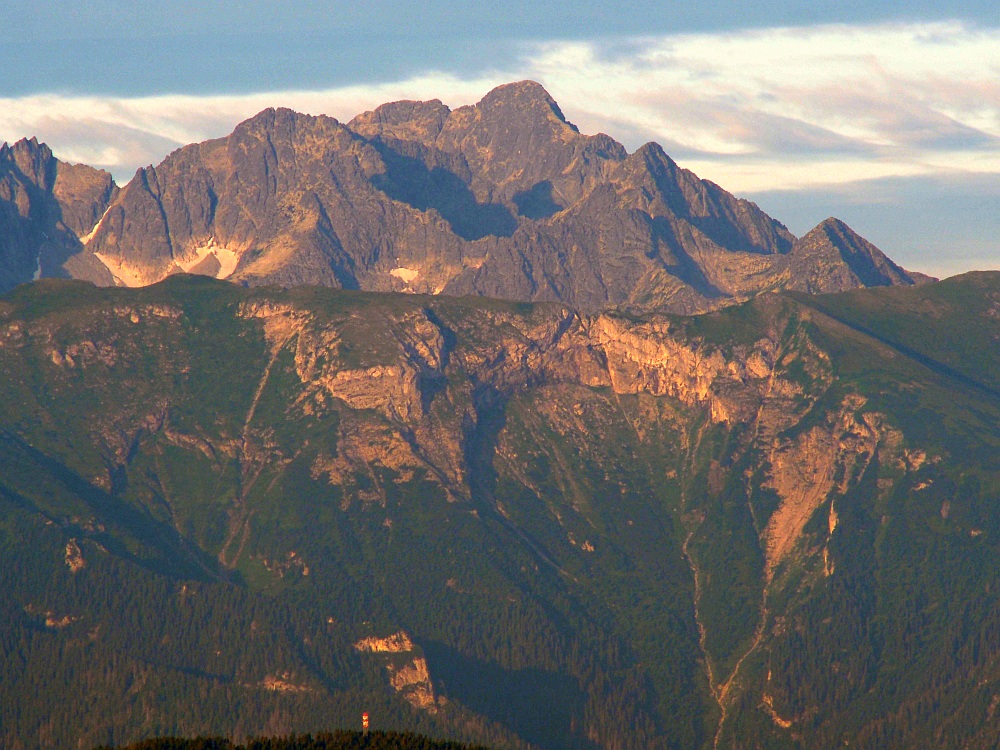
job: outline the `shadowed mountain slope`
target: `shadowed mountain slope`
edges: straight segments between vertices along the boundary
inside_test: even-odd
[[[0,144],[0,289],[5,290],[34,278],[71,275],[70,268],[76,269],[77,275],[112,284],[113,278],[99,262],[84,257],[64,268],[70,258],[81,250],[80,237],[87,236],[118,192],[110,174],[84,165],[69,165],[56,159],[49,148],[33,139],[24,139],[12,145]],[[87,266],[92,268],[92,274],[85,273]]]

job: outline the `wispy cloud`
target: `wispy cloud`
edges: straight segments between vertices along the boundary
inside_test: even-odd
[[[702,175],[738,191],[789,189],[875,178],[955,171],[1000,172],[1000,30],[971,29],[959,23],[867,26],[828,26],[666,37],[634,41],[630,50],[606,54],[591,44],[553,44],[532,59],[532,64],[584,128],[592,122],[609,130],[619,123],[627,130],[671,142],[678,159]]]
[[[525,77],[541,81],[584,132],[605,131],[633,148],[646,140],[658,140],[680,163],[736,192],[797,189],[869,179],[967,172],[1000,173],[1000,30],[972,28],[959,23],[862,26],[822,26],[616,40],[613,44],[559,42],[524,46],[522,53],[490,74],[470,80],[443,72],[376,86],[354,86],[322,91],[280,91],[241,96],[160,96],[140,98],[41,96],[0,99],[0,140],[35,135],[49,143],[61,158],[97,164],[127,178],[136,167],[157,162],[179,145],[226,134],[241,120],[268,106],[287,106],[303,112],[329,114],[344,120],[387,100],[439,98],[453,106],[474,102],[495,84]]]

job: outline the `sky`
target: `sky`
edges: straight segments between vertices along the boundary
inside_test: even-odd
[[[271,105],[345,119],[389,100],[439,98],[451,107],[474,103],[497,84],[529,78],[542,83],[584,133],[606,132],[631,150],[655,140],[681,165],[758,204],[799,236],[830,215],[841,218],[907,268],[940,276],[1000,266],[1000,14],[993,2],[841,0],[837,2],[636,0],[626,7],[593,0],[473,3],[456,0],[345,2],[314,0],[150,0],[140,3],[111,0],[4,0],[0,13],[0,141],[36,135],[64,160],[109,169],[120,183],[184,144],[225,135],[240,121]]]

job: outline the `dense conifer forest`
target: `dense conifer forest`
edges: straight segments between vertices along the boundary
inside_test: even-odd
[[[455,742],[435,740],[419,734],[375,731],[367,734],[347,731],[337,731],[312,735],[296,735],[278,738],[253,738],[240,742],[219,738],[160,738],[141,741],[116,750],[488,750],[483,747],[460,744]],[[94,750],[113,750],[108,746],[102,746]]]

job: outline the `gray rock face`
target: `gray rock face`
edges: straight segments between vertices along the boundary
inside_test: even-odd
[[[58,161],[47,146],[32,138],[20,140],[12,146],[0,144],[0,290],[6,290],[39,276],[61,276],[74,275],[108,283],[112,281],[111,275],[98,268],[88,275],[89,258],[71,264],[72,257],[83,254],[81,239],[91,231],[118,192],[110,174],[84,165],[71,165]],[[66,268],[67,264],[77,267],[78,273],[72,275]]]
[[[97,268],[106,282],[140,286],[181,271],[203,273],[247,284],[314,284],[355,289],[490,296],[533,301],[558,301],[587,311],[610,307],[690,313],[714,309],[781,287],[827,290],[914,281],[846,227],[798,243],[785,227],[755,206],[680,168],[654,143],[629,153],[608,135],[583,136],[540,85],[529,81],[500,86],[475,105],[451,110],[440,102],[394,102],[360,115],[346,125],[328,117],[311,117],[282,109],[265,111],[239,125],[229,137],[181,148],[156,167],[143,168],[116,197],[85,249],[65,270],[94,280]],[[73,204],[73,231],[94,218],[84,205]]]

